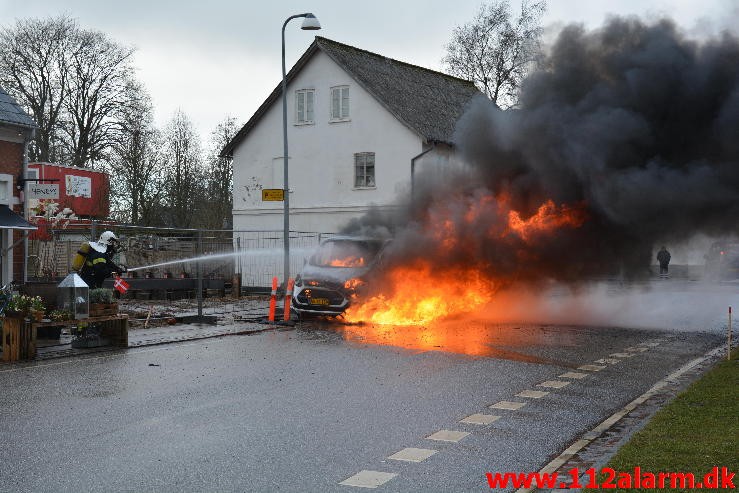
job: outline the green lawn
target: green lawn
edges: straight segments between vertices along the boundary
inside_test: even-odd
[[[652,420],[627,443],[606,466],[618,471],[631,472],[638,465],[645,472],[693,472],[697,481],[714,467],[728,467],[730,471],[739,473],[739,361],[735,350],[730,361],[725,359],[698,381],[694,383],[667,406],[656,413]],[[738,473],[733,482],[739,488],[739,474]],[[669,491],[696,491],[676,488]],[[612,491],[634,491],[634,489],[617,489]]]

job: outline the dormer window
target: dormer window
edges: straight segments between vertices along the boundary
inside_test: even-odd
[[[314,111],[315,89],[302,89],[296,91],[295,95],[296,107],[296,112],[295,123],[298,125],[314,123]]]
[[[331,121],[345,121],[349,120],[349,86],[337,86],[331,88]]]

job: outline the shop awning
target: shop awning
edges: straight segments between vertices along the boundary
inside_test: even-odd
[[[4,205],[0,205],[0,229],[36,230],[37,227],[26,221],[24,218],[10,210],[8,206]]]

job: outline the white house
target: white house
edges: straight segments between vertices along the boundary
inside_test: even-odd
[[[287,76],[290,206],[290,231],[337,232],[351,219],[362,216],[372,206],[389,208],[410,197],[413,170],[432,163],[445,163],[454,159],[452,136],[455,124],[472,98],[481,94],[471,82],[396,60],[317,36]],[[222,152],[222,156],[232,156],[234,165],[233,222],[235,230],[281,230],[283,223],[282,202],[262,202],[261,189],[283,189],[282,87],[280,83]]]

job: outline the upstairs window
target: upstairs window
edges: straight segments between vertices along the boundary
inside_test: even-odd
[[[315,89],[302,89],[295,92],[296,110],[295,124],[310,124],[314,123],[314,111]]]
[[[355,188],[375,188],[375,153],[371,152],[363,152],[354,155],[355,167]]]
[[[331,120],[335,121],[349,120],[349,86],[338,86],[331,88]]]

